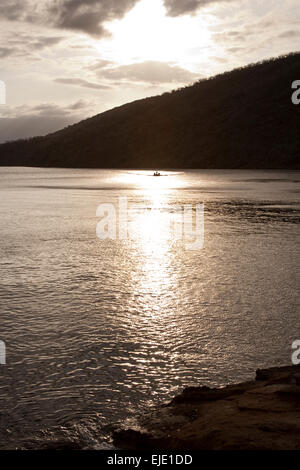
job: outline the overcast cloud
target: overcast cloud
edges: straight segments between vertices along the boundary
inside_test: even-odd
[[[101,67],[97,74],[100,78],[115,80],[123,80],[137,82],[142,82],[152,84],[174,83],[181,84],[192,83],[198,79],[199,75],[177,66],[163,62],[147,61],[148,62],[137,63],[116,67],[103,68]]]
[[[128,11],[134,7],[138,0],[54,0],[50,1],[44,0],[1,0],[1,5],[0,18],[12,21],[21,21],[38,24],[51,25],[57,28],[70,29],[76,31],[81,31],[97,37],[106,36],[108,32],[103,23],[117,19],[121,19]],[[194,13],[200,8],[213,4],[226,2],[235,0],[164,0],[167,14],[171,16],[175,16]]]
[[[210,5],[219,3],[223,3],[227,1],[235,1],[233,0],[165,0],[164,3],[166,7],[167,14],[171,16],[175,16],[194,13],[201,8],[206,7]]]
[[[58,130],[74,123],[84,118],[90,109],[91,103],[80,100],[65,106],[61,106],[50,103],[42,103],[36,106],[22,106],[15,108],[7,107],[0,118],[0,130],[1,128],[0,138],[1,142],[11,141],[17,138],[27,138],[35,136],[41,136]]]

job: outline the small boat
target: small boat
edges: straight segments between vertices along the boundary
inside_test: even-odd
[[[153,176],[161,176],[160,172],[156,171],[153,173]]]

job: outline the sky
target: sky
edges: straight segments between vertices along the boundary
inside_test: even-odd
[[[49,133],[101,112],[134,100],[163,93],[167,91],[191,84],[200,79],[268,58],[300,50],[300,0],[71,0],[0,0],[0,80],[6,85],[6,104],[0,104],[0,142]]]

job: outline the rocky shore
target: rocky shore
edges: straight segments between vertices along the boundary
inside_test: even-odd
[[[113,432],[113,438],[115,446],[120,449],[132,450],[139,449],[190,450],[219,450],[232,449],[291,450],[300,449],[300,366],[292,366],[257,370],[255,380],[221,388],[197,387],[188,387],[168,404],[156,408],[138,417],[136,426],[116,428]]]

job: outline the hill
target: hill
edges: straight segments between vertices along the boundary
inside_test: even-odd
[[[252,65],[197,82],[191,86],[158,96],[136,101],[100,114],[47,136],[0,144],[0,165],[108,168],[275,168],[299,169],[300,141],[299,134],[300,106],[293,105],[291,99],[292,92],[291,85],[294,80],[300,79],[300,52]]]

